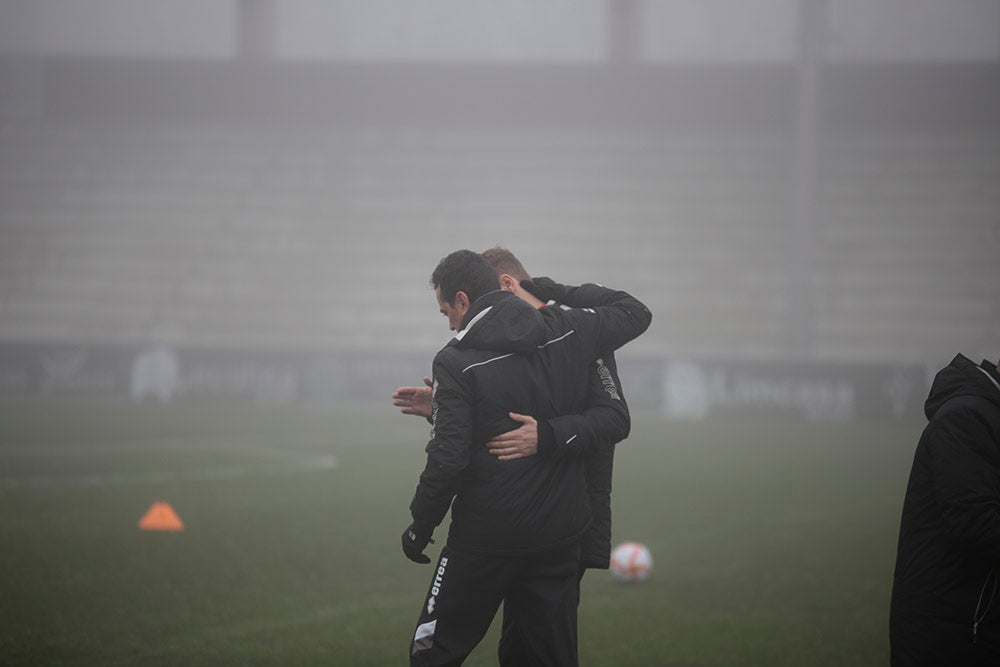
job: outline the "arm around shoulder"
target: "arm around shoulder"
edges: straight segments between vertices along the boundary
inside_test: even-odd
[[[614,290],[592,283],[576,286],[562,285],[545,276],[528,281],[522,281],[520,285],[540,299],[557,301],[569,307],[583,309],[592,313],[598,317],[597,342],[597,349],[614,351],[648,330],[652,320],[652,314],[644,304],[629,293],[619,290]]]

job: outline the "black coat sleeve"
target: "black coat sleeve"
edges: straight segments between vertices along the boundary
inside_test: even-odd
[[[972,552],[1000,562],[1000,481],[997,464],[997,444],[981,414],[968,406],[948,410],[933,422],[926,435],[930,440],[934,490],[948,534]]]
[[[626,292],[607,288],[594,284],[587,284],[576,286],[561,285],[544,276],[530,281],[523,281],[521,285],[540,298],[545,299],[554,299],[574,309],[580,309],[597,316],[598,320],[596,330],[596,350],[614,351],[644,333],[651,323],[652,315],[643,303]]]
[[[613,352],[603,355],[591,364],[587,408],[580,414],[561,416],[547,420],[547,426],[540,427],[539,448],[540,455],[556,458],[581,455],[598,447],[610,447],[627,437],[630,430],[630,415],[622,391]],[[551,430],[551,438],[542,434],[547,430]]]
[[[458,489],[462,473],[469,464],[473,429],[473,389],[467,377],[459,370],[451,367],[439,354],[433,364],[433,388],[431,437],[426,447],[427,460],[410,507],[413,520],[421,526],[436,527],[443,520]]]

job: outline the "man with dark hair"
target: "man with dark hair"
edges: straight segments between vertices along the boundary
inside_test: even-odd
[[[432,427],[425,465],[410,508],[413,521],[401,536],[405,555],[416,562],[430,562],[423,549],[451,506],[451,527],[411,644],[411,665],[459,665],[483,637],[502,601],[516,620],[524,650],[536,665],[576,665],[576,619],[579,542],[591,519],[582,457],[528,456],[502,462],[486,448],[487,441],[518,426],[509,413],[536,415],[539,420],[580,413],[586,406],[590,364],[602,350],[616,349],[645,331],[651,319],[648,309],[630,295],[593,285],[567,287],[539,278],[545,289],[594,304],[591,308],[537,310],[500,288],[496,273],[481,255],[465,250],[448,255],[432,276],[439,307],[457,334],[434,358]]]
[[[487,443],[488,450],[503,461],[537,454],[547,457],[583,457],[592,520],[580,543],[579,582],[587,568],[608,569],[611,549],[611,501],[613,460],[615,445],[629,435],[630,417],[622,392],[613,351],[607,351],[592,363],[589,378],[589,391],[586,409],[579,415],[563,415],[539,422],[530,416],[513,413],[509,416],[522,424],[519,428],[496,436]],[[517,296],[536,309],[545,307],[549,304],[522,287],[522,283],[529,283],[538,291],[520,260],[507,248],[493,247],[481,253],[498,276],[501,289]],[[514,617],[505,607],[503,629],[499,647],[500,665],[523,665],[526,658]],[[430,387],[401,387],[393,394],[394,402],[408,414],[430,416]],[[597,304],[574,303],[578,308]],[[566,444],[572,434],[580,434]]]
[[[985,361],[979,365],[959,354],[935,377],[924,409],[929,421],[917,445],[903,505],[889,618],[890,662],[893,667],[986,666],[1000,665],[1000,490],[1000,375],[995,364]]]
[[[448,316],[451,329],[457,331],[460,320],[452,321],[452,316],[459,308],[467,310],[473,302],[482,296],[499,288],[498,278],[488,265],[484,266],[480,256],[471,251],[456,251],[441,260],[431,276],[431,284],[435,287],[441,312]],[[455,303],[457,297],[459,303]]]

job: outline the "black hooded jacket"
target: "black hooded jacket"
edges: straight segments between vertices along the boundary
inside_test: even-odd
[[[558,458],[572,456],[583,457],[588,491],[590,498],[591,523],[580,542],[580,568],[608,569],[611,555],[612,519],[611,499],[615,445],[628,436],[631,426],[631,418],[618,374],[614,351],[604,351],[590,366],[587,408],[582,414],[566,415],[538,422],[538,455]],[[561,294],[561,303],[551,302],[547,307],[557,308],[588,307],[600,305],[587,299],[604,296],[583,288]]]
[[[410,507],[415,524],[429,528],[439,526],[451,505],[452,518],[448,541],[450,548],[499,555],[521,555],[562,546],[579,539],[591,520],[583,457],[529,457],[503,462],[488,452],[485,443],[492,437],[520,426],[507,413],[530,414],[540,421],[582,412],[588,403],[590,366],[602,350],[615,350],[645,331],[652,317],[643,304],[626,293],[587,284],[600,307],[564,310],[557,308],[534,309],[514,295],[499,290],[483,296],[473,304],[458,334],[434,357],[433,374],[432,433],[426,449],[428,458]],[[560,431],[558,437],[571,440],[576,435]]]
[[[903,507],[890,612],[891,665],[933,665],[1000,664],[1000,444],[1000,385],[995,366],[988,362],[978,366],[960,354],[937,374],[924,408],[929,421],[917,446]]]

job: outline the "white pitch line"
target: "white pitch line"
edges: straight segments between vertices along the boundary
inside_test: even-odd
[[[100,473],[73,475],[9,476],[0,478],[0,489],[122,486],[201,481],[215,481],[329,470],[337,468],[337,458],[332,455],[309,456],[302,452],[291,452],[277,448],[249,447],[221,441],[150,440],[125,443],[7,448],[0,448],[0,457],[37,457],[54,458],[68,456],[90,456],[111,455],[139,451],[182,451],[187,452],[210,451],[252,456],[266,461],[260,464],[211,466],[188,470],[127,473]]]
[[[10,446],[0,446],[0,458],[47,458],[81,456],[95,456],[150,451],[172,451],[195,452],[203,451],[248,453],[258,455],[265,458],[281,457],[285,453],[277,447],[246,446],[229,440],[166,438],[150,438],[148,439],[134,439],[118,442],[81,443],[56,445]]]

